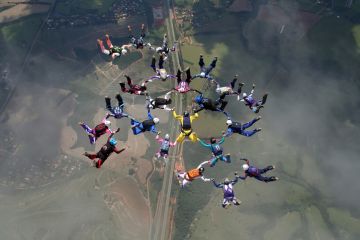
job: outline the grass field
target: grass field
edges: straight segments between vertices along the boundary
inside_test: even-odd
[[[112,5],[117,0],[74,0],[76,1],[71,1],[69,5],[63,2],[59,2],[57,6],[56,11],[62,14],[68,15],[70,14],[77,13],[79,14],[89,12],[96,12],[100,14],[102,14],[108,11]]]

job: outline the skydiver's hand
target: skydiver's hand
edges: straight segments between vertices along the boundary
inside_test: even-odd
[[[213,182],[216,180],[213,178],[209,179]]]
[[[252,88],[255,88],[257,86],[254,84],[253,83]]]
[[[171,111],[174,111],[175,110],[174,106],[172,109],[171,107]]]
[[[226,133],[225,131],[222,131],[222,132],[223,137]]]
[[[116,133],[120,131],[120,128],[119,128],[115,131]]]

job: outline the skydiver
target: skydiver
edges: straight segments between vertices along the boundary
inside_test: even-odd
[[[143,49],[145,45],[146,46],[152,47],[150,43],[144,43],[145,33],[145,26],[143,23],[141,26],[141,33],[139,38],[137,38],[133,35],[131,26],[129,24],[128,29],[130,36],[130,41],[133,47],[137,49]]]
[[[195,91],[190,88],[191,79],[192,79],[191,75],[190,68],[188,68],[185,70],[186,74],[186,79],[184,80],[182,80],[182,75],[181,77],[182,72],[179,68],[176,76],[177,78],[177,85],[173,90],[178,92],[181,93],[186,93],[190,91]]]
[[[131,119],[131,127],[134,135],[137,135],[144,132],[149,131],[157,134],[158,132],[155,126],[155,125],[159,123],[159,119],[158,118],[154,118],[151,114],[150,109],[148,109],[148,119],[141,122],[138,121],[134,119]]]
[[[210,144],[208,144],[202,140],[198,138],[199,141],[201,145],[208,148],[212,151],[213,157],[209,162],[211,167],[215,166],[218,160],[225,161],[223,162],[230,163],[231,161],[230,154],[223,155],[223,149],[220,145],[225,142],[225,137],[222,137],[222,138],[218,143],[216,139],[212,137],[210,140]]]
[[[172,103],[172,101],[170,98],[170,96],[171,92],[168,92],[165,96],[164,98],[158,97],[154,99],[152,98],[147,94],[146,97],[146,107],[151,109],[155,109],[158,108],[163,109],[169,111],[173,110],[173,109],[166,106]]]
[[[232,203],[237,206],[240,205],[241,201],[239,202],[235,196],[235,194],[233,190],[233,185],[235,185],[238,181],[239,176],[238,178],[236,171],[234,180],[231,181],[227,178],[225,179],[223,183],[216,183],[215,179],[211,179],[215,187],[223,189],[224,197],[222,204],[222,208],[226,208],[232,204],[230,203]]]
[[[131,94],[140,95],[145,95],[146,93],[147,88],[145,84],[148,82],[146,81],[141,84],[142,85],[138,84],[133,84],[131,78],[127,75],[123,75],[126,77],[129,88],[126,88],[125,83],[126,82],[121,82],[119,83],[121,88],[122,92],[126,92]]]
[[[240,101],[244,102],[246,106],[248,106],[253,112],[258,113],[259,113],[260,109],[264,107],[264,105],[266,102],[268,95],[269,94],[265,93],[260,101],[257,100],[252,97],[256,85],[254,84],[253,83],[252,89],[249,95],[248,95],[245,93],[243,93],[243,96],[241,100]]]
[[[213,80],[213,78],[214,77],[210,76],[210,72],[216,67],[217,57],[214,57],[214,58],[210,64],[210,65],[206,67],[205,64],[204,60],[202,55],[200,55],[199,63],[200,69],[200,73],[192,77],[192,79],[199,77],[200,78],[205,78],[209,80]]]
[[[174,118],[180,121],[181,125],[181,132],[175,141],[181,143],[186,138],[184,137],[188,137],[192,142],[196,142],[197,140],[197,136],[195,132],[193,132],[192,128],[191,123],[198,118],[199,115],[196,112],[194,115],[190,115],[186,110],[183,114],[184,115],[177,115],[176,111],[174,110],[173,109],[173,114]]]
[[[169,134],[166,134],[164,138],[162,138],[160,137],[160,133],[158,133],[155,138],[161,145],[161,146],[159,150],[156,154],[157,159],[158,158],[163,157],[165,159],[167,159],[169,152],[170,147],[172,147],[176,146],[176,142],[172,142],[171,143]]]
[[[168,55],[171,52],[169,51],[174,52],[176,49],[176,41],[174,44],[172,48],[171,49],[168,47],[168,43],[167,34],[164,34],[162,46],[155,49],[156,48],[151,47],[151,49],[155,50],[159,55],[164,57],[164,61],[166,60]]]
[[[268,177],[263,176],[261,175],[271,170],[275,169],[275,166],[271,165],[263,169],[260,169],[249,164],[249,160],[245,158],[241,158],[240,160],[242,160],[246,162],[246,164],[243,164],[242,167],[244,171],[244,176],[242,177],[243,176],[238,177],[244,180],[248,177],[253,177],[260,181],[267,182],[277,181],[279,178],[274,176]]]
[[[240,83],[239,82],[237,91],[235,90],[234,90],[236,82],[237,82],[237,75],[235,75],[233,79],[228,86],[225,86],[221,87],[220,84],[217,83],[217,85],[216,92],[220,95],[220,99],[225,99],[226,96],[231,95],[237,95],[238,100],[240,100],[240,97],[241,89],[244,84],[245,83]]]
[[[159,58],[158,67],[157,69],[156,66],[156,59],[154,55],[152,58],[151,67],[156,73],[156,75],[151,77],[149,80],[150,81],[152,81],[154,79],[162,79],[160,80],[165,81],[169,78],[176,78],[176,76],[167,73],[167,72],[163,65],[164,63],[164,56],[161,54]]]
[[[111,102],[111,97],[110,99],[107,95],[105,98],[106,108],[109,112],[106,118],[108,118],[111,116],[117,119],[120,119],[124,117],[128,117],[133,118],[128,115],[128,114],[124,112],[124,103],[122,98],[120,94],[118,94],[117,93],[116,98],[118,102],[118,106],[116,106],[112,107]]]
[[[102,40],[100,39],[97,40],[98,43],[102,52],[103,53],[112,57],[112,59],[116,59],[114,58],[119,57],[122,55],[126,55],[131,46],[132,45],[122,45],[121,47],[119,46],[115,46],[112,44],[108,34],[105,35],[106,39],[106,42],[108,46],[109,49],[106,49],[104,45]]]
[[[204,161],[198,166],[194,169],[192,169],[186,172],[180,172],[178,169],[176,175],[182,188],[194,180],[200,178],[205,182],[208,182],[212,179],[206,178],[203,175],[203,174],[205,170],[203,166],[206,164],[208,164],[208,161]]]
[[[79,122],[79,125],[87,132],[90,142],[90,144],[94,144],[98,138],[106,133],[112,134],[113,133],[120,131],[120,129],[119,127],[116,131],[112,131],[110,128],[111,122],[105,118],[101,121],[101,123],[97,125],[92,129],[86,124],[83,122]]]
[[[255,123],[261,119],[261,116],[258,116],[248,123],[242,124],[238,122],[233,122],[232,120],[228,119],[226,122],[226,123],[228,127],[226,133],[224,133],[224,136],[227,137],[233,134],[233,133],[237,133],[244,136],[249,137],[250,137],[256,133],[261,131],[263,129],[259,128],[255,128],[254,130],[244,130],[250,127]]]
[[[224,113],[227,117],[229,117],[228,113],[224,111],[225,108],[228,102],[219,98],[218,100],[214,101],[208,98],[203,97],[203,94],[200,92],[197,93],[201,93],[200,94],[194,98],[194,102],[198,104],[198,108],[194,108],[194,112],[196,113],[201,111],[205,109],[208,110],[212,111],[216,111]]]
[[[107,142],[103,146],[95,155],[95,153],[93,154],[86,152],[84,154],[85,156],[94,161],[94,166],[95,164],[96,168],[100,168],[102,165],[113,152],[117,153],[118,154],[124,151],[126,149],[124,148],[120,150],[119,151],[116,147],[117,142],[115,138],[113,138],[114,133],[112,133],[108,138]],[[98,159],[97,161],[95,160]]]

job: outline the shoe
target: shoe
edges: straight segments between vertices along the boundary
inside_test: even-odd
[[[256,131],[258,132],[262,130],[262,128],[257,128]]]
[[[86,152],[82,154],[87,157],[90,155],[88,154],[90,153]]]
[[[256,121],[258,121],[263,117],[260,116],[259,115],[256,119]]]

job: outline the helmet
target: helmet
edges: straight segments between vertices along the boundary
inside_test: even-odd
[[[229,118],[226,122],[227,125],[231,125],[232,123],[232,122]]]
[[[167,78],[167,71],[164,69],[160,69],[159,72],[160,77],[162,80],[166,80]]]
[[[205,74],[205,73],[206,72],[201,72],[200,75],[203,79],[206,75]]]
[[[159,118],[154,118],[153,120],[155,124],[159,123]]]
[[[203,98],[201,95],[199,95],[195,97],[194,101],[197,103],[201,103],[201,102]]]
[[[170,138],[169,134],[166,134],[165,136],[165,140],[169,140]]]
[[[189,115],[189,112],[185,111],[183,115],[186,117],[190,116]]]
[[[127,54],[127,50],[126,49],[122,49],[121,52],[122,56],[123,55]]]
[[[115,146],[117,144],[117,140],[115,138],[111,138],[109,142],[111,144],[109,145]]]
[[[225,184],[229,184],[230,182],[231,181],[227,178],[225,178],[224,183]]]
[[[246,97],[248,95],[245,93],[243,93],[243,97]]]
[[[161,52],[162,50],[162,48],[161,47],[157,47],[156,50],[156,52]]]
[[[212,137],[210,140],[211,145],[212,144],[216,143],[216,139]]]
[[[243,164],[242,167],[244,171],[248,170],[249,169],[249,165],[247,164]]]
[[[202,167],[200,167],[199,170],[200,173],[203,173],[205,169]]]
[[[110,126],[111,124],[111,122],[107,120],[106,119],[104,123],[106,126]]]

